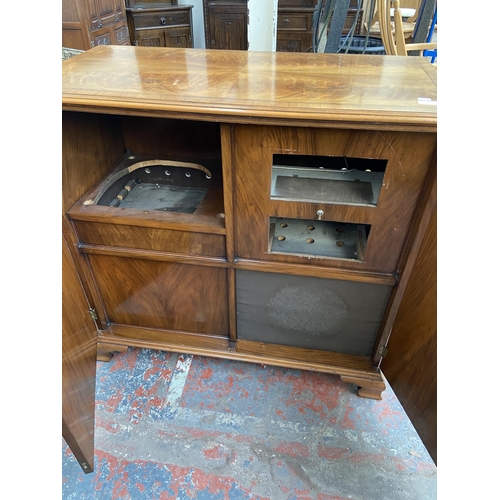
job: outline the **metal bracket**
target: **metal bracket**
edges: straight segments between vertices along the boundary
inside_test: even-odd
[[[95,309],[93,308],[89,308],[89,311],[88,311],[90,315],[93,320],[93,321],[97,321],[98,317]]]

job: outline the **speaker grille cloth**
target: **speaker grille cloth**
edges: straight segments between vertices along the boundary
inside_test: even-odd
[[[237,300],[237,334],[240,339],[330,351],[363,356],[370,356],[388,302],[392,287],[388,285],[384,285],[318,278],[238,270],[236,274]]]

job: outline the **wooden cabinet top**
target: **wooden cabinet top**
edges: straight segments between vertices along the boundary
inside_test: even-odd
[[[68,110],[150,116],[188,118],[233,123],[259,123],[327,127],[368,128],[435,132],[437,123],[436,89],[437,71],[424,57],[413,57],[234,51],[116,46],[99,46],[63,62],[62,75],[63,109]]]

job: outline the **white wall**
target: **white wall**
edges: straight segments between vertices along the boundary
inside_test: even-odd
[[[249,16],[248,35],[249,51],[276,51],[277,10],[278,0],[248,0],[248,10]]]
[[[202,0],[178,0],[178,5],[192,5],[193,7],[192,11],[193,33],[193,48],[205,48],[204,20],[203,11],[203,5]]]

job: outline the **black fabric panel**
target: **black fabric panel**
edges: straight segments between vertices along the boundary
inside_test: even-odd
[[[390,295],[392,286],[366,283],[250,271],[236,270],[237,334],[239,339],[329,351],[370,357]]]

